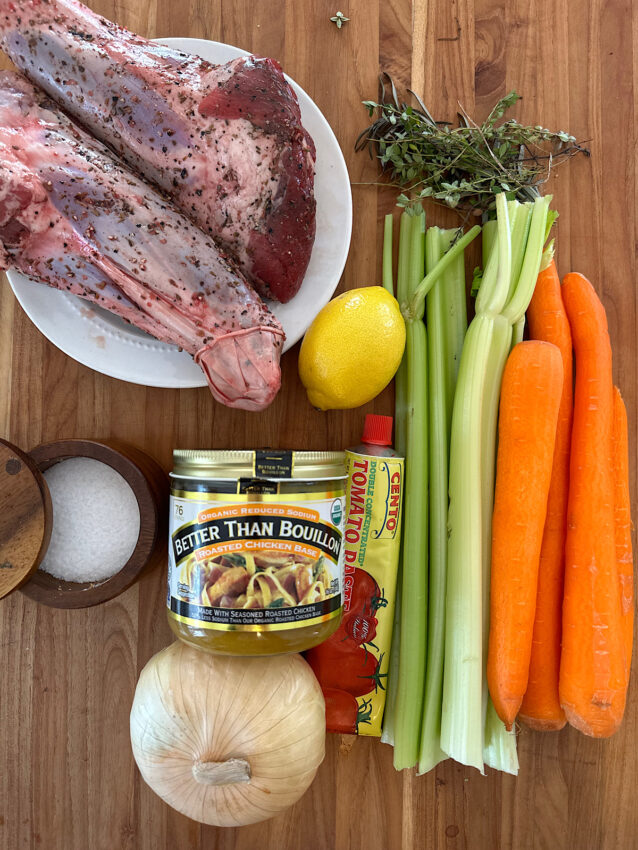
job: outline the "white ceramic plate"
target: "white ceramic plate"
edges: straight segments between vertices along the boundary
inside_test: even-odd
[[[126,324],[120,319],[80,298],[32,281],[21,273],[10,271],[7,275],[16,297],[31,320],[47,338],[70,357],[106,375],[147,386],[181,388],[206,386],[203,373],[190,356]],[[308,270],[298,294],[287,304],[271,303],[271,308],[282,324],[286,334],[285,351],[300,339],[316,314],[330,299],[338,283],[345,264],[351,236],[352,208],[349,177],[340,147],[329,125],[316,105],[298,85],[288,78],[299,99],[303,123],[316,144],[315,194],[317,203],[316,237]],[[223,63],[249,53],[230,45],[194,38],[157,39],[163,44],[198,55],[214,63]]]

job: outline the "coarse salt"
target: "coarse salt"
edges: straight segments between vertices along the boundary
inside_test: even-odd
[[[108,465],[90,458],[78,457],[60,461],[46,470],[44,476],[50,491],[53,509],[53,523],[50,543],[40,568],[59,579],[78,582],[98,582],[109,578],[122,568],[131,556],[137,542],[140,528],[140,515],[136,498],[130,486],[118,472]]]

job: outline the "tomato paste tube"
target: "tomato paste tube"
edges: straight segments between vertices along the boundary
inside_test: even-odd
[[[361,445],[346,451],[346,466],[348,473],[344,535],[344,579],[343,618],[337,631],[327,640],[306,654],[323,690],[326,703],[326,722],[328,731],[380,737],[386,695],[385,691],[391,644],[399,553],[404,461],[391,448],[392,417],[368,415],[366,419]]]

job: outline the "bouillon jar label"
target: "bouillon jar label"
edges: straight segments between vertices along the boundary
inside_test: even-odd
[[[223,630],[263,630],[284,629],[323,622],[340,615],[343,585],[343,524],[345,501],[343,490],[306,493],[274,494],[267,491],[254,492],[248,484],[237,495],[181,491],[172,493],[171,501],[168,591],[167,602],[171,615],[180,621],[199,628]]]

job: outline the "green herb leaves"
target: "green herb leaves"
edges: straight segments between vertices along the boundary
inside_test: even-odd
[[[525,126],[512,119],[500,123],[508,110],[518,102],[520,96],[512,91],[499,101],[483,124],[477,125],[462,111],[458,116],[458,127],[452,127],[449,123],[435,121],[419,97],[413,94],[416,106],[400,101],[392,80],[386,75],[390,88],[389,94],[382,78],[381,102],[363,101],[374,122],[359,135],[355,146],[358,151],[368,147],[371,154],[377,156],[391,185],[403,190],[396,201],[400,207],[410,208],[413,203],[428,198],[465,212],[481,212],[494,210],[494,194],[505,192],[509,200],[530,201],[538,197],[540,185],[545,182],[553,166],[578,153],[590,153],[565,131],[554,132],[538,126]]]
[[[344,13],[340,11],[337,11],[335,16],[331,17],[330,20],[331,22],[335,23],[338,29],[341,29],[343,25],[349,21],[350,19],[344,15]]]

